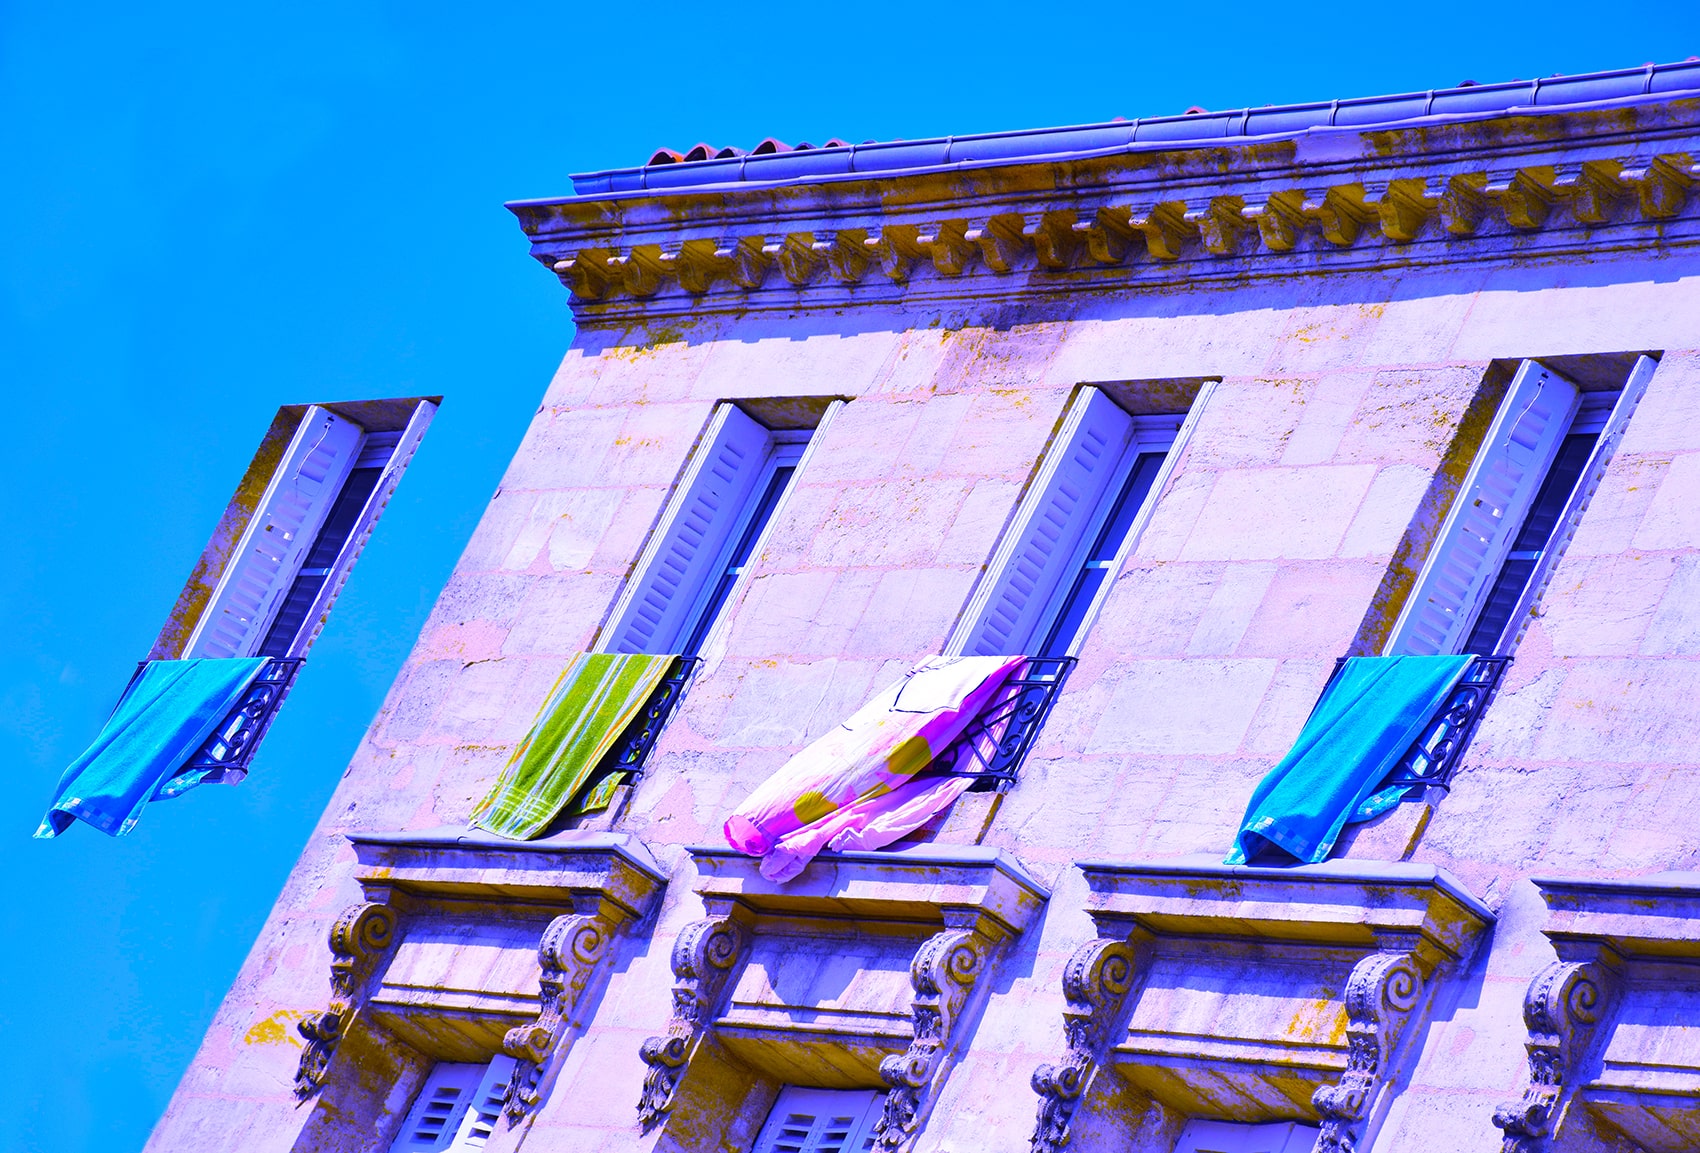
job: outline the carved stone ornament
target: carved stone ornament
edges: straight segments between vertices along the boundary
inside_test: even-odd
[[[879,1073],[890,1089],[885,1098],[884,1111],[875,1128],[874,1149],[897,1150],[914,1134],[922,1107],[949,1048],[956,1022],[976,981],[985,970],[992,942],[974,928],[948,928],[929,937],[918,949],[911,964],[911,979],[915,994],[912,1010],[913,1038],[906,1053],[885,1057]]]
[[[1504,1131],[1502,1153],[1547,1153],[1564,1098],[1612,992],[1608,972],[1597,963],[1560,961],[1548,965],[1531,983],[1525,997],[1523,1013],[1529,1036],[1526,1045],[1530,1068],[1530,1083],[1521,1101],[1502,1103],[1494,1113],[1493,1124]]]
[[[1348,1066],[1337,1084],[1318,1088],[1311,1101],[1321,1116],[1321,1132],[1314,1147],[1316,1153],[1353,1153],[1378,1092],[1389,1075],[1390,1059],[1409,1014],[1423,995],[1424,975],[1413,955],[1406,953],[1383,952],[1369,955],[1355,965],[1349,977],[1344,996],[1347,1018]]]
[[[641,1127],[647,1132],[672,1108],[674,1095],[693,1051],[716,1014],[729,979],[748,946],[748,934],[742,925],[727,916],[712,916],[689,924],[676,939],[671,959],[675,979],[672,1014],[666,1034],[645,1039],[639,1052],[648,1069],[637,1108]]]
[[[1064,970],[1063,989],[1067,1004],[1063,1014],[1067,1053],[1061,1064],[1041,1064],[1032,1075],[1031,1085],[1040,1098],[1037,1120],[1030,1141],[1033,1153],[1057,1153],[1070,1143],[1070,1123],[1080,1099],[1113,1039],[1114,1028],[1121,1022],[1136,975],[1136,953],[1127,941],[1101,938],[1086,943],[1072,955]]]
[[[507,1031],[502,1050],[517,1061],[505,1094],[504,1112],[515,1124],[536,1108],[541,1101],[540,1086],[545,1065],[565,1031],[565,1017],[605,954],[616,928],[603,918],[587,914],[573,914],[556,917],[544,932],[539,946],[541,1009],[534,1022]]]
[[[386,905],[362,902],[348,908],[335,922],[328,937],[333,958],[331,968],[332,999],[327,1009],[298,1023],[297,1028],[307,1042],[300,1059],[294,1085],[295,1096],[302,1102],[312,1096],[324,1083],[330,1061],[357,1011],[357,998],[379,958],[394,940],[395,912]]]

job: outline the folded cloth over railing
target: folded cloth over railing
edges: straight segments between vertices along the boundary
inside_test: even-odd
[[[676,659],[673,655],[579,654],[559,677],[526,736],[519,744],[495,784],[471,814],[471,825],[512,839],[530,839],[542,833],[578,793],[636,715]]]
[[[1326,859],[1346,823],[1370,819],[1398,802],[1410,786],[1383,787],[1383,783],[1467,670],[1474,657],[1462,656],[1404,656],[1355,658],[1346,662],[1321,696],[1290,752],[1255,788],[1227,864],[1240,864],[1270,844],[1307,863]]]
[[[971,776],[920,775],[992,699],[1023,657],[928,657],[847,720],[796,755],[740,805],[724,825],[728,843],[743,852],[762,857],[761,873],[773,881],[795,877],[821,849],[877,849],[924,825],[974,783]]]
[[[267,663],[267,657],[148,662],[134,677],[97,739],[62,775],[53,802],[35,836],[43,838],[58,836],[77,818],[110,835],[123,835],[133,827],[145,802],[176,796],[200,783],[206,772],[180,772],[237,704]]]

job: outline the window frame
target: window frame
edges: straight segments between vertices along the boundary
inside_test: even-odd
[[[1645,355],[1638,358],[1620,390],[1588,390],[1535,359],[1522,360],[1453,500],[1382,649],[1384,655],[1448,653],[1465,651],[1567,436],[1598,426],[1599,433],[1496,640],[1477,656],[1510,656],[1521,640],[1636,407],[1657,368],[1657,361]],[[1538,468],[1529,470],[1528,492],[1514,515],[1503,515],[1489,537],[1469,535],[1464,520],[1472,514],[1472,495],[1507,452],[1514,427],[1535,401],[1528,400],[1520,412],[1513,412],[1531,377],[1538,375],[1564,382],[1576,393]],[[1441,643],[1433,643],[1419,634],[1432,601],[1444,597],[1443,585],[1451,576],[1443,570],[1467,535],[1482,547],[1482,557],[1469,595],[1458,601]],[[1613,397],[1608,403],[1595,399],[1603,395]]]
[[[1163,459],[1111,560],[1104,563],[1110,575],[1098,585],[1073,637],[1055,656],[1077,657],[1099,616],[1118,575],[1136,549],[1215,388],[1216,381],[1205,380],[1184,413],[1131,414],[1105,390],[1095,385],[1082,385],[1071,400],[1060,425],[944,649],[944,654],[1034,655],[1058,621],[1100,535],[1142,455],[1163,452]],[[1056,498],[1064,469],[1088,434],[1089,408],[1103,402],[1111,405],[1128,421],[1117,459],[1098,488],[1098,495],[1084,516],[1068,526],[1068,543],[1045,559],[1044,604],[1025,629],[1025,636],[1008,642],[1013,651],[993,653],[984,646],[996,640],[986,636],[1000,599],[1017,575],[1016,565],[1029,556],[1040,519]]]
[[[731,616],[769,540],[829,423],[846,402],[832,399],[813,428],[774,429],[762,424],[733,401],[718,402],[598,635],[593,651],[684,655],[682,649],[700,631],[696,658],[717,650]],[[664,612],[672,619],[662,638],[635,639],[641,601],[656,594],[666,557],[684,526],[684,520],[702,500],[714,454],[734,435],[726,426],[746,421],[766,434],[760,462],[753,467],[736,515],[716,527],[718,538],[712,546],[712,560],[700,563],[692,556],[695,586],[685,595],[678,589],[664,595]],[[702,620],[729,561],[748,530],[776,470],[789,466],[794,470],[757,533],[748,554],[705,628]],[[674,602],[683,594],[689,600],[681,611]]]

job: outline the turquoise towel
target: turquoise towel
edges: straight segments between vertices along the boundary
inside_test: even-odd
[[[78,818],[111,835],[123,835],[133,827],[146,801],[174,796],[199,783],[204,773],[178,773],[241,699],[266,664],[267,657],[150,662],[132,682],[95,742],[62,774],[53,803],[34,836],[44,839],[59,835]]]
[[[1351,658],[1325,690],[1288,755],[1256,786],[1227,864],[1242,864],[1268,842],[1306,863],[1325,860],[1346,823],[1370,819],[1397,803],[1409,787],[1379,788],[1460,680],[1475,657],[1465,656],[1404,656]]]

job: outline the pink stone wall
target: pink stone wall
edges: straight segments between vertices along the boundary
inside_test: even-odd
[[[1144,536],[1114,585],[1075,674],[985,840],[1010,852],[1054,892],[1046,916],[1009,959],[917,1149],[1019,1153],[1033,1124],[1032,1068],[1060,1054],[1061,965],[1091,934],[1076,860],[1224,853],[1252,786],[1295,736],[1336,658],[1398,609],[1377,599],[1403,543],[1426,541],[1470,447],[1456,438],[1494,360],[1656,348],[1667,352],[1461,773],[1413,854],[1449,869],[1500,916],[1489,947],[1442,1001],[1375,1147],[1378,1153],[1493,1147],[1492,1109],[1526,1082],[1520,1004],[1528,978],[1551,958],[1530,873],[1622,876],[1692,865],[1700,800],[1700,347],[1700,275],[1619,267],[1574,283],[1567,269],[1297,278],[1284,286],[1089,300],[1064,319],[884,312],[700,321],[657,336],[584,330],[552,382],[525,440],[150,1143],[151,1151],[305,1151],[304,1119],[289,1090],[301,1046],[293,1025],[327,1001],[330,921],[359,895],[343,833],[463,824],[570,654],[589,647],[717,400],[761,396],[848,396],[783,507],[718,645],[662,739],[622,821],[673,875],[658,920],[622,950],[524,1144],[534,1151],[650,1150],[635,1124],[640,1042],[667,1026],[672,938],[701,912],[684,846],[717,843],[724,814],[772,770],[949,635],[1077,383],[1189,376],[1221,378]],[[1114,1123],[1093,1122],[1076,1141],[1081,1153],[1109,1152]],[[399,1074],[388,1107],[405,1110],[418,1070]]]

